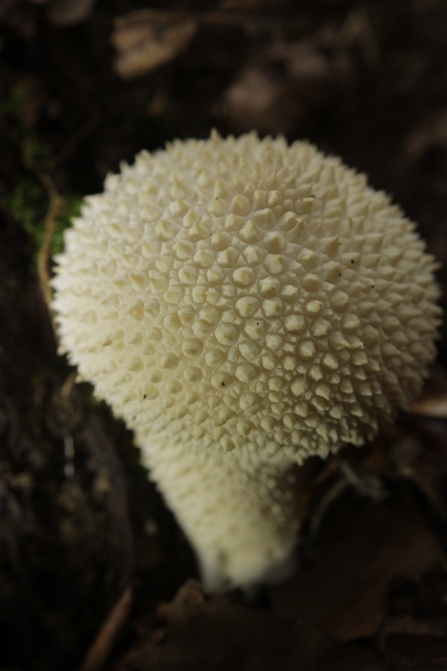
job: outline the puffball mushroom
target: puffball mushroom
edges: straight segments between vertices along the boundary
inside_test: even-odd
[[[372,190],[363,176],[303,141],[288,146],[284,138],[260,140],[255,133],[223,139],[214,131],[208,140],[175,141],[154,155],[142,150],[132,166],[121,164],[121,174],[107,176],[104,194],[87,197],[81,215],[65,233],[65,252],[56,257],[55,300],[62,349],[84,378],[94,383],[95,391],[134,432],[145,463],[196,550],[206,586],[216,590],[237,585],[248,588],[260,582],[288,576],[300,524],[296,469],[312,454],[325,458],[348,442],[360,445],[375,434],[380,424],[417,397],[435,351],[434,343],[440,312],[436,304],[439,293],[433,277],[435,263],[411,223],[385,193]]]

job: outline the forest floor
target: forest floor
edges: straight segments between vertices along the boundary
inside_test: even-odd
[[[62,248],[62,231],[79,209],[83,195],[102,191],[104,177],[141,149],[156,150],[174,138],[207,137],[214,126],[224,135],[256,129],[261,135],[284,133],[289,141],[305,138],[367,174],[373,187],[388,191],[414,221],[441,265],[438,275],[445,302],[447,279],[447,4],[442,0],[153,0],[111,0],[1,0],[0,7],[0,669],[6,671],[101,671],[239,671],[439,671],[447,669],[447,327],[440,328],[439,355],[421,401],[363,450],[348,447],[330,462],[315,481],[300,549],[301,569],[291,582],[265,591],[254,606],[238,592],[223,596],[204,595],[198,582],[194,556],[185,538],[140,465],[130,432],[94,397],[88,384],[75,384],[75,372],[59,356],[45,300],[45,249],[48,226],[55,224],[51,253]]]

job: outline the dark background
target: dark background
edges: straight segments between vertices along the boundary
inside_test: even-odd
[[[443,0],[220,0],[144,2],[129,0],[0,0],[0,669],[10,671],[78,668],[116,601],[128,585],[132,585],[132,612],[117,611],[124,623],[119,636],[108,631],[105,651],[84,663],[84,670],[214,669],[395,670],[433,671],[447,668],[447,545],[445,467],[447,460],[447,391],[445,327],[439,342],[439,357],[422,402],[392,428],[385,428],[373,445],[361,451],[348,449],[319,475],[311,495],[310,520],[302,542],[302,571],[291,585],[264,593],[256,604],[247,605],[241,595],[206,598],[196,584],[188,584],[172,606],[166,606],[186,579],[196,575],[195,561],[186,541],[140,467],[131,434],[93,396],[88,384],[74,385],[75,374],[56,353],[56,344],[37,272],[37,255],[43,241],[49,208],[59,196],[65,205],[57,218],[52,251],[61,249],[61,232],[78,210],[83,195],[101,191],[104,177],[142,148],[157,149],[173,138],[206,137],[214,126],[224,135],[256,129],[261,135],[284,133],[289,141],[305,138],[368,174],[372,186],[387,190],[417,224],[430,249],[443,264],[438,276],[441,287],[447,282],[447,3]]]

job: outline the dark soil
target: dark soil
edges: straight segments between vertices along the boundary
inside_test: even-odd
[[[44,234],[44,221],[54,189],[65,201],[65,215],[57,221],[54,250],[61,244],[60,232],[84,195],[102,190],[103,177],[141,149],[155,150],[173,138],[206,137],[214,126],[224,135],[257,129],[261,135],[284,133],[288,140],[305,138],[368,174],[372,186],[388,191],[418,225],[430,251],[443,263],[438,276],[442,288],[447,284],[447,6],[444,0],[177,0],[150,2],[153,15],[128,15],[147,6],[145,0],[0,0],[0,669],[7,671],[78,669],[96,639],[83,671],[233,670],[378,671],[447,669],[447,373],[446,326],[439,342],[439,359],[417,414],[408,415],[361,453],[349,449],[320,474],[313,489],[311,516],[302,546],[302,570],[290,584],[265,592],[256,604],[247,604],[241,594],[217,597],[203,594],[197,582],[194,557],[184,537],[139,464],[131,434],[93,399],[89,385],[75,385],[75,375],[58,351],[36,269],[36,256]],[[131,50],[132,32],[139,30],[156,40],[168,33],[169,59],[149,62],[143,42]],[[353,481],[328,506],[329,495],[343,480],[342,471]]]

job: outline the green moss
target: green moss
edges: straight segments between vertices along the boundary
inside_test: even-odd
[[[38,166],[39,168],[50,166],[52,159],[52,151],[49,145],[32,134],[27,134],[23,139],[21,143],[22,155],[23,163],[26,168],[32,169]]]
[[[29,92],[27,86],[21,81],[10,86],[6,99],[1,106],[1,111],[15,119],[16,121],[20,121],[21,125],[24,115],[24,109],[27,103],[29,96]]]
[[[45,196],[42,187],[31,180],[25,179],[17,185],[12,193],[4,196],[4,203],[11,214],[36,241],[36,246],[39,247],[43,238],[43,222],[46,210]]]
[[[48,207],[48,197],[43,187],[35,181],[30,179],[25,179],[17,185],[12,193],[3,197],[4,205],[17,222],[19,222],[34,241],[37,255],[42,245],[45,233],[45,218]],[[63,231],[71,225],[71,219],[81,213],[82,198],[72,195],[64,196],[64,206],[62,214],[57,219],[56,226],[53,237],[51,251],[52,255],[60,252],[63,248]]]
[[[49,200],[47,190],[40,180],[41,175],[50,175],[53,155],[51,146],[32,131],[32,122],[29,111],[33,104],[34,90],[25,80],[10,84],[4,103],[0,105],[0,111],[6,119],[9,140],[17,149],[21,158],[23,177],[9,192],[4,192],[1,197],[2,205],[32,238],[35,244],[34,263],[43,242],[45,233],[45,219],[49,205]],[[60,252],[63,247],[63,232],[70,224],[72,217],[79,216],[82,202],[80,197],[73,195],[63,196],[64,206],[61,213],[57,218],[51,249],[51,255]]]

